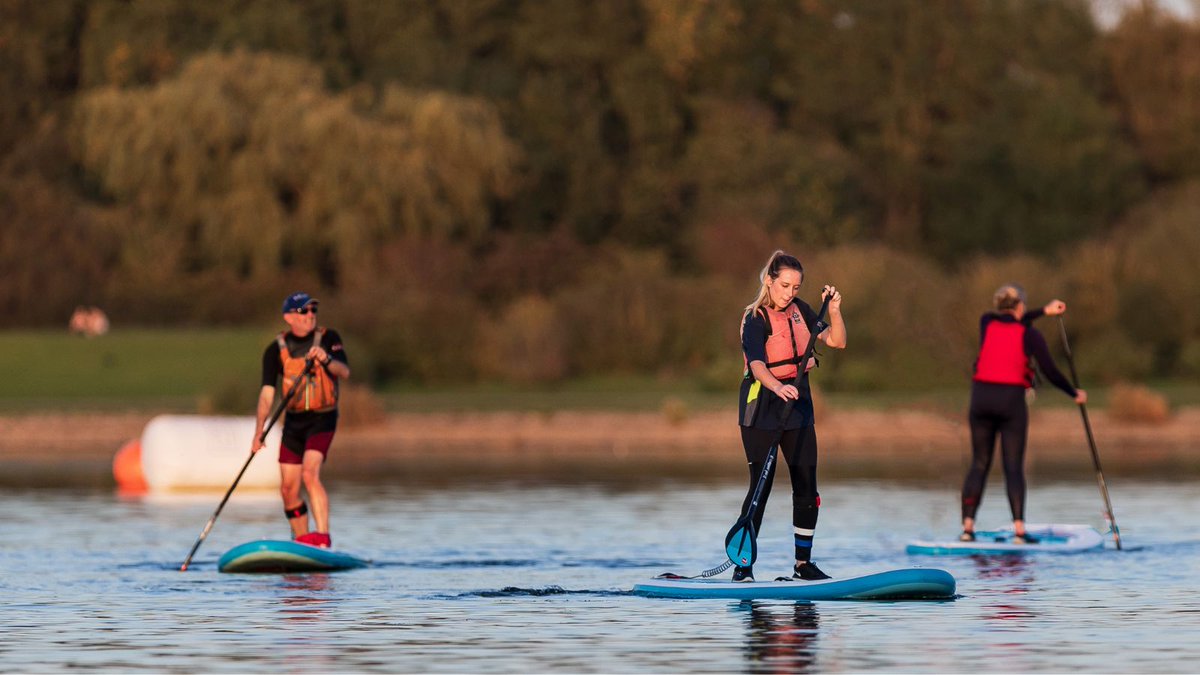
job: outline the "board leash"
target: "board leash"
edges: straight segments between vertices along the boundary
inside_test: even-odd
[[[668,572],[657,575],[655,578],[662,579],[673,579],[677,580],[686,579],[703,579],[712,577],[720,574],[734,565],[733,561],[727,560],[716,567],[704,571],[692,576],[679,575],[674,573]]]
[[[716,567],[703,571],[693,578],[709,578],[722,573],[734,565],[733,561],[727,559],[723,563]]]

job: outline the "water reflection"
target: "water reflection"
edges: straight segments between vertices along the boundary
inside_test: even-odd
[[[745,612],[747,635],[745,650],[747,671],[754,673],[788,673],[813,671],[816,660],[819,619],[817,607],[810,603],[797,603],[788,606],[772,605],[758,601],[742,601],[736,610]]]
[[[983,604],[985,613],[983,618],[991,622],[999,622],[1002,629],[1015,629],[1024,627],[1026,621],[1036,618],[1037,614],[1032,608],[1021,601],[1029,592],[1036,580],[1034,563],[1026,556],[1017,555],[1013,556],[972,556],[978,572],[978,578],[988,586],[999,590],[994,601]]]
[[[288,622],[312,622],[321,620],[325,612],[323,605],[330,601],[330,596],[327,592],[334,585],[330,574],[316,573],[318,574],[299,574],[283,575],[281,588],[283,592],[280,597],[282,618]]]

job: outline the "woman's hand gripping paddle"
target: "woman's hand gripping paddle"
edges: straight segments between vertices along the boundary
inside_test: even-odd
[[[244,464],[211,517],[208,521],[180,568],[181,572],[186,570],[196,552],[213,527],[224,506],[227,502],[257,453],[252,452]],[[291,401],[301,389],[300,382],[312,369],[314,363],[311,358],[306,360],[304,370],[294,379],[288,396],[281,401],[276,409],[272,414],[258,439],[260,445],[264,442],[270,430]]]
[[[1091,453],[1098,483],[1105,504],[1106,514],[1110,524],[1117,550],[1122,550],[1120,535],[1113,511],[1112,505],[1106,483],[1102,470],[1098,451],[1094,436],[1085,404],[1080,404],[1080,411]],[[1060,332],[1074,387],[1079,390],[1079,382],[1065,328],[1065,324],[1060,314],[1059,319]]]
[[[726,536],[725,547],[728,558],[732,564],[744,567],[752,565],[757,558],[756,531],[753,523],[761,495],[772,472],[777,452],[777,446],[773,446],[765,462],[746,513],[735,523]],[[797,373],[791,385],[798,387],[806,372],[806,366],[814,350],[818,332],[812,332],[803,354],[797,366]],[[787,421],[797,400],[793,399],[786,402],[781,415],[781,423]],[[818,323],[823,320],[832,297],[831,293],[823,299],[817,318]]]

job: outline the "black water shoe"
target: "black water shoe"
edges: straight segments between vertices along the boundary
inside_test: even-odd
[[[1013,544],[1036,544],[1039,540],[1030,533],[1027,532],[1023,534],[1014,534],[1012,541]]]
[[[819,580],[830,579],[831,577],[818,568],[815,564],[810,561],[795,565],[792,580],[814,581]]]
[[[733,573],[732,580],[734,582],[753,582],[754,580],[752,566],[736,566]]]
[[[965,530],[959,536],[959,542],[973,542],[976,540],[974,532]]]

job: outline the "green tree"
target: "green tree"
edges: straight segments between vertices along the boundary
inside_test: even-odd
[[[7,0],[0,3],[0,156],[8,151],[21,136],[27,134],[36,121],[73,93],[78,79],[77,41],[82,30],[82,2],[43,2],[39,0]]]
[[[188,0],[157,0],[153,2],[127,2],[123,0],[95,0],[86,3],[86,15],[83,19],[80,44],[80,80],[85,87],[104,85],[128,86],[153,84],[172,75],[193,56],[205,51],[241,48],[285,54],[318,63],[329,81],[339,86],[349,85],[354,78],[352,61],[348,58],[343,26],[345,19],[342,4],[313,0],[207,0],[203,2]]]
[[[1155,4],[1147,2],[1132,8],[1106,39],[1105,44],[1113,84],[1120,101],[1125,121],[1135,137],[1138,150],[1157,180],[1162,181],[1200,174],[1200,24],[1184,22],[1156,8]]]
[[[812,2],[764,11],[774,30],[771,43],[778,52],[770,91],[789,112],[791,126],[818,125],[847,147],[862,167],[862,182],[883,211],[878,230],[887,243],[910,248],[934,244],[943,257],[1004,246],[1018,246],[1047,253],[1112,219],[1141,194],[1137,159],[1120,137],[1117,116],[1104,106],[1099,38],[1084,2],[1011,3],[1000,0],[874,2],[849,0],[842,2]]]
[[[322,72],[304,60],[239,52],[198,56],[175,77],[148,89],[99,88],[80,101],[73,131],[75,159],[113,203],[131,209],[138,246],[130,248],[128,266],[165,265],[184,271],[223,269],[245,277],[263,279],[290,267],[316,271],[327,284],[334,284],[372,248],[394,238],[432,236],[472,241],[488,229],[492,204],[513,190],[520,153],[504,134],[497,112],[484,101],[435,92],[418,92],[396,87],[331,94],[324,88]]]

